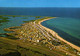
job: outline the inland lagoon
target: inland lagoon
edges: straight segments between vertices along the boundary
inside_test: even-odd
[[[8,15],[6,16],[1,16],[0,19],[0,33],[9,33],[6,31],[4,31],[4,28],[12,27],[17,26],[19,26],[27,21],[39,19],[44,17],[39,17],[39,18],[36,16],[21,16],[17,15],[19,16],[15,15]]]
[[[44,17],[38,16],[29,16],[17,15],[0,15],[0,36],[2,37],[6,37],[7,36],[6,33],[11,33],[13,31],[5,31],[4,29],[11,27],[14,27],[21,26],[21,24],[23,24],[29,21],[39,19]]]

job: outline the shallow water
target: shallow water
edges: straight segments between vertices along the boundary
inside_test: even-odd
[[[4,31],[4,28],[13,27],[13,26],[19,26],[24,23],[23,21],[30,21],[30,20],[35,20],[35,17],[9,17],[10,19],[8,19],[9,20],[9,22],[3,22],[3,23],[1,23],[2,25],[0,25],[0,33],[10,33],[8,31]],[[37,19],[40,19],[40,18],[37,18]],[[26,18],[28,18],[26,19]],[[42,17],[41,18],[42,18]]]
[[[77,45],[80,46],[80,19],[72,18],[66,18],[62,17],[64,18],[59,17],[58,18],[52,19],[42,22],[42,26],[43,25],[55,31],[62,37],[70,42],[72,42],[72,43]]]

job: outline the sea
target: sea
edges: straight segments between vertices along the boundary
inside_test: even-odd
[[[70,42],[80,47],[80,8],[72,8],[68,7],[66,8],[67,7],[62,8],[64,7],[59,8],[61,7],[57,8],[59,7],[36,7],[38,8],[34,7],[35,8],[31,7],[26,8],[22,7],[24,8],[17,7],[19,8],[15,7],[0,7],[0,15],[24,15],[39,16],[47,16],[56,17],[56,18],[45,21],[41,23],[42,25],[53,30],[58,33],[61,37]],[[5,27],[5,24],[4,25]]]

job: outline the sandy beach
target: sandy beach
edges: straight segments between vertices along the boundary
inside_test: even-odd
[[[45,27],[42,25],[41,24],[42,22],[50,19],[54,19],[52,18],[47,18],[49,19],[45,19],[38,22],[39,25],[43,28],[48,31],[55,37],[56,37],[62,41],[68,44],[75,49],[79,51],[80,51],[80,47],[77,46],[67,41],[58,35],[59,34],[54,31],[50,29]],[[55,16],[54,18],[56,18]]]

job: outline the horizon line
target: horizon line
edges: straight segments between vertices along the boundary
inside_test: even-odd
[[[7,8],[80,8],[80,7],[4,7]],[[0,8],[1,8],[1,7],[0,6]]]

